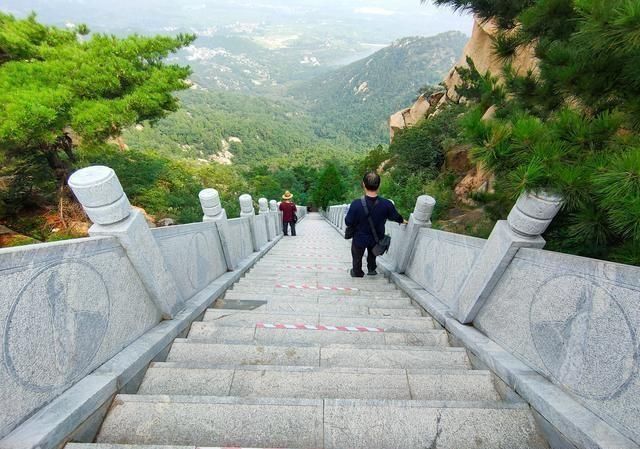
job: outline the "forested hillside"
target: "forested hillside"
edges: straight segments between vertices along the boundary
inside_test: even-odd
[[[324,138],[333,139],[343,134],[359,143],[374,145],[388,141],[388,116],[414,99],[421,86],[439,84],[460,56],[468,37],[460,32],[448,32],[432,37],[409,37],[401,39],[368,57],[294,88],[289,92],[294,96],[304,99],[309,106],[317,134]]]
[[[299,157],[301,151],[305,152],[304,158],[313,157],[314,153],[325,158],[327,151],[348,150],[350,142],[342,136],[332,140],[319,138],[313,131],[313,120],[300,104],[288,99],[276,100],[268,98],[228,92],[216,91],[191,90],[179,94],[181,108],[175,113],[151,125],[147,123],[128,129],[122,137],[130,149],[144,150],[153,149],[166,157],[196,159],[206,162],[240,165],[262,163],[279,156]]]

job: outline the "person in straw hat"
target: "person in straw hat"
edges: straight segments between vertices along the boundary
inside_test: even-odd
[[[279,210],[282,211],[284,236],[288,236],[288,227],[291,226],[291,235],[296,237],[296,231],[295,226],[297,221],[297,217],[296,215],[297,209],[296,205],[292,202],[293,195],[287,190],[282,197],[283,200],[279,206]]]

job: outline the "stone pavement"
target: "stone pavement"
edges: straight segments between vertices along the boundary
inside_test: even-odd
[[[350,253],[347,242],[319,214],[311,214],[298,225],[298,237],[284,237],[255,267],[207,311],[202,321],[193,324],[186,339],[176,339],[165,361],[151,364],[136,395],[121,394],[116,397],[94,444],[68,444],[67,449],[143,449],[213,447],[372,449],[547,448],[529,408],[488,371],[474,369],[472,359],[464,348],[453,347],[446,331],[381,276],[353,279],[349,277]]]

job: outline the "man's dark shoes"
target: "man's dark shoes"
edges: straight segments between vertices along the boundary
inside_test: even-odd
[[[378,274],[376,270],[369,270],[367,274],[369,275],[367,276],[376,276]]]
[[[364,277],[364,272],[362,275],[358,275],[353,271],[355,270],[351,269],[350,272],[351,277],[354,278],[360,278]]]

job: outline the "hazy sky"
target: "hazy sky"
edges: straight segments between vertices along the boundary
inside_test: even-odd
[[[58,24],[84,22],[94,29],[143,29],[156,30],[165,27],[175,27],[179,28],[217,26],[232,22],[258,21],[272,25],[281,25],[326,22],[328,26],[344,26],[349,29],[366,28],[371,35],[385,41],[409,35],[431,35],[450,30],[458,30],[470,35],[472,23],[471,17],[453,13],[449,8],[437,7],[428,1],[421,5],[420,0],[1,0],[0,9],[19,15],[23,15],[35,10],[43,21]]]

